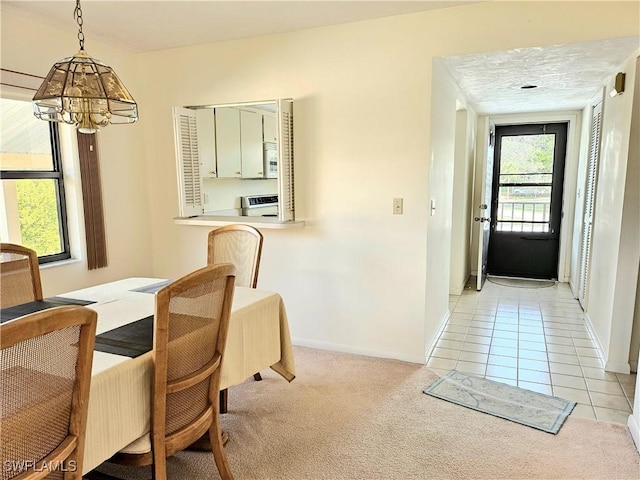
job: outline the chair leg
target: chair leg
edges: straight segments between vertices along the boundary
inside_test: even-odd
[[[216,414],[209,431],[209,438],[212,448],[212,452],[214,456],[215,462],[222,480],[233,480],[233,475],[228,464],[223,444],[223,433],[220,425],[219,416]]]
[[[225,389],[219,392],[219,397],[220,413],[227,413],[228,401],[228,391],[229,390]]]
[[[261,381],[262,379],[261,374],[258,372],[254,374],[254,380],[257,381]]]
[[[152,434],[152,449],[151,453],[153,462],[152,469],[152,480],[167,480],[166,461],[166,457],[165,438],[162,436],[154,443],[154,437]]]

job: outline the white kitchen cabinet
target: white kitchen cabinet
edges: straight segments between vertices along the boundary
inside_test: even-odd
[[[254,112],[241,110],[240,115],[241,158],[241,166],[242,178],[264,178],[264,167],[262,133],[262,115]]]
[[[263,142],[273,143],[277,142],[277,121],[275,115],[271,115],[265,114],[263,117]]]
[[[199,156],[201,168],[200,170],[202,178],[217,178],[216,135],[214,109],[200,109],[196,111],[196,123],[198,143]]]
[[[237,108],[229,107],[215,108],[216,149],[217,157],[217,178],[242,178],[241,157],[241,137],[240,112]]]

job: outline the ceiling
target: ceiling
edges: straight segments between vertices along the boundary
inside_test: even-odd
[[[311,0],[285,1],[187,1],[83,0],[82,7],[87,50],[91,52],[91,41],[99,41],[137,53],[265,35],[462,5],[474,1],[386,1],[382,0],[332,1]],[[583,108],[598,92],[604,82],[640,45],[640,36],[579,44],[559,45],[441,58],[478,114],[498,114]],[[77,27],[73,17],[74,1],[9,1],[1,0],[0,11],[21,15],[51,26],[76,32]],[[519,89],[524,84],[535,85],[539,88],[525,90]]]
[[[440,1],[346,0],[250,1],[239,0],[231,1],[211,0],[189,1],[83,0],[81,5],[83,13],[83,31],[90,51],[90,40],[96,40],[135,52],[144,52],[286,32],[323,26],[339,24],[455,6],[475,2],[446,0]],[[33,1],[27,0],[7,1],[3,0],[0,4],[3,11],[25,16],[49,25],[73,31],[78,30],[73,16],[75,1]]]
[[[581,109],[599,94],[607,77],[614,75],[621,66],[640,46],[640,37],[626,37],[584,43],[559,45],[459,56],[442,57],[442,60],[475,110],[481,114],[519,113],[536,111],[567,110]],[[537,86],[522,90],[521,86]]]

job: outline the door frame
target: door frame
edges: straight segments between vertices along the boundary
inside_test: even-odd
[[[558,276],[559,254],[559,240],[562,233],[561,229],[562,211],[564,196],[564,181],[568,122],[553,123],[513,124],[496,126],[496,140],[491,199],[493,214],[490,221],[490,233],[487,271],[494,275],[557,280]],[[508,229],[502,230],[498,227],[499,207],[503,200],[500,193],[504,181],[506,186],[511,180],[502,178],[502,166],[505,160],[503,156],[505,139],[518,137],[523,138],[539,137],[544,135],[553,137],[551,161],[550,179],[535,180],[531,185],[535,187],[539,182],[549,184],[549,208],[547,222],[548,230],[536,231],[531,224],[531,231],[521,224],[519,228],[510,223]],[[521,186],[528,184],[528,180],[519,180]],[[523,208],[521,220],[526,221]],[[525,172],[534,172],[536,168],[530,168]],[[521,258],[518,260],[511,259],[511,255]],[[504,199],[508,204],[510,199]]]
[[[581,152],[580,146],[582,122],[582,111],[575,111],[571,112],[546,112],[522,114],[478,116],[478,125],[488,117],[497,125],[535,124],[568,122],[567,141],[563,190],[562,219],[561,219],[558,262],[558,282],[569,283],[571,270],[571,260],[574,255],[579,253],[579,243],[581,239],[581,232],[574,233],[574,216],[576,205],[576,191],[579,157],[586,152]],[[474,221],[473,240],[471,248],[472,259],[477,258],[479,227],[479,223]],[[474,187],[474,205],[479,205],[481,187],[476,183]],[[481,158],[477,158],[476,162],[479,170],[487,163]],[[476,176],[478,180],[483,177],[481,169]],[[486,136],[482,141],[489,141]]]

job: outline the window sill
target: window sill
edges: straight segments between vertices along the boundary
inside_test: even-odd
[[[59,260],[61,261],[47,263],[39,265],[40,270],[44,270],[46,269],[60,267],[72,264],[81,263],[81,259],[70,258],[72,259]]]
[[[305,221],[282,222],[275,218],[263,217],[231,216],[224,216],[202,215],[194,217],[175,217],[173,222],[177,225],[202,226],[222,226],[239,223],[249,225],[259,229],[292,229],[304,227]]]

